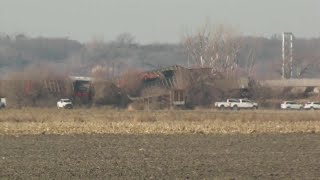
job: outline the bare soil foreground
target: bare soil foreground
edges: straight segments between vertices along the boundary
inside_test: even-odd
[[[63,110],[39,108],[28,108],[24,109],[5,109],[0,112],[0,179],[234,179],[316,179],[320,177],[320,111],[221,111],[209,110],[187,111],[130,111],[110,109],[85,109]]]
[[[320,134],[313,133],[301,134],[251,134],[219,135],[93,135],[24,135],[19,137],[13,136],[0,136],[0,179],[130,179],[249,179],[316,179],[320,177]]]

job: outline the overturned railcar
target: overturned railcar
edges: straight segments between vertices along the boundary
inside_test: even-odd
[[[9,105],[16,106],[51,106],[55,105],[57,100],[61,98],[70,98],[82,103],[90,103],[93,95],[92,91],[93,87],[92,86],[91,79],[87,78],[75,77],[69,77],[65,78],[56,79],[34,80],[0,80],[0,97],[6,97]]]
[[[182,106],[204,105],[212,103],[215,100],[227,96],[247,98],[251,96],[250,87],[250,80],[246,78],[235,77],[234,79],[226,79],[222,73],[215,72],[212,68],[187,68],[177,65],[162,68],[142,73],[142,78],[143,90],[141,96],[136,98],[130,97],[131,101],[136,101],[143,102],[140,104],[149,105],[155,102],[161,105],[166,104],[167,107]]]
[[[154,106],[161,109],[164,108],[170,108],[180,106],[185,106],[186,102],[186,98],[187,98],[185,89],[186,85],[185,76],[187,72],[187,69],[183,67],[178,65],[167,67],[141,73],[142,87],[142,92],[140,97],[133,97],[129,96],[129,99],[134,102],[141,104],[145,108],[150,108],[150,106]]]

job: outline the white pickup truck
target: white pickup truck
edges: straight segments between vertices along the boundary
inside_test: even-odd
[[[232,103],[240,101],[237,99],[228,99],[224,102],[215,102],[215,107],[220,109],[224,109],[228,108],[232,107],[230,106],[231,104]]]
[[[63,108],[68,109],[72,109],[73,108],[73,104],[71,100],[69,99],[60,99],[57,103],[57,105],[58,109]]]
[[[250,101],[251,100],[245,99],[239,99],[238,102],[232,102],[230,105],[231,108],[235,110],[244,109],[258,109],[258,103]]]
[[[307,110],[320,110],[320,102],[308,102],[304,105],[304,109]]]
[[[225,102],[216,102],[214,106],[220,109],[229,108],[234,110],[245,109],[258,109],[258,104],[247,99],[227,99],[227,101]]]

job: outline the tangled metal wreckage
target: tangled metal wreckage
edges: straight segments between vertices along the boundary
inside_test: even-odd
[[[9,103],[16,100],[13,100],[18,98],[25,99],[32,96],[36,98],[49,97],[47,96],[54,97],[57,99],[62,98],[69,97],[73,99],[79,99],[85,102],[87,102],[91,100],[93,96],[92,79],[87,77],[81,77],[69,76],[71,77],[57,79],[45,80],[0,80],[0,91],[1,97],[6,97]]]
[[[241,92],[242,96],[247,96],[249,81],[247,78],[237,79],[232,79],[226,80],[219,77],[212,77],[212,68],[187,68],[177,65],[168,67],[142,73],[143,85],[146,93],[139,97],[129,97],[132,101],[136,101],[141,102],[147,105],[152,103],[157,102],[163,107],[168,107],[185,106],[188,102],[188,95],[193,95],[188,92],[189,87],[193,84],[202,81],[208,86],[219,87],[223,91],[231,91],[235,90]]]
[[[138,97],[126,96],[132,101],[141,103],[147,105],[157,102],[161,107],[166,108],[181,106],[185,106],[188,101],[188,96],[191,96],[188,89],[191,85],[200,81],[204,82],[209,86],[213,86],[231,90],[235,89],[245,92],[248,88],[248,79],[232,80],[220,80],[217,78],[213,81],[205,75],[210,74],[210,68],[195,68],[191,69],[176,65],[165,68],[162,68],[141,73],[142,89],[142,94]],[[57,99],[62,98],[69,97],[73,99],[77,99],[84,103],[92,102],[92,98],[97,98],[96,91],[102,91],[109,94],[111,92],[116,95],[121,94],[121,88],[113,83],[109,86],[104,85],[109,82],[94,81],[94,79],[89,77],[83,77],[71,76],[66,78],[62,78],[58,80],[4,80],[0,81],[0,95],[7,98],[10,103],[10,97],[15,97],[19,96],[22,97],[35,94],[35,88],[39,94],[39,86],[41,93],[46,93]],[[108,88],[112,88],[112,90],[107,90]]]

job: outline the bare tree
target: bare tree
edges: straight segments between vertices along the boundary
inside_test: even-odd
[[[319,67],[319,58],[313,57],[309,57],[305,56],[305,57],[296,58],[296,59],[293,64],[294,68],[293,72],[296,78],[302,78],[306,76],[312,76]]]
[[[128,33],[123,33],[117,36],[115,41],[117,44],[125,46],[126,45],[130,45],[135,43],[135,38],[132,34]]]
[[[298,56],[295,56],[293,63],[293,68],[292,70],[293,78],[302,78],[315,76],[317,72],[319,69],[320,62],[319,60],[320,58],[309,55],[302,55]],[[278,60],[276,64],[275,62],[272,67],[273,67],[274,71],[278,76],[282,75],[281,66],[280,60],[279,62]],[[287,70],[289,71],[285,71],[285,77],[290,77],[291,71],[291,69]]]
[[[241,46],[241,38],[235,31],[230,28],[226,28],[222,26],[213,27],[206,25],[199,31],[195,34],[191,35],[186,35],[183,40],[183,44],[186,50],[187,55],[188,55],[197,67],[204,67],[211,68],[213,73],[219,72],[225,74],[227,78],[228,78],[236,72],[238,64],[239,54]]]
[[[128,95],[136,96],[140,95],[142,88],[142,83],[141,72],[136,70],[126,70],[128,71],[124,72],[120,78],[118,86],[123,90],[125,94],[130,94]]]

